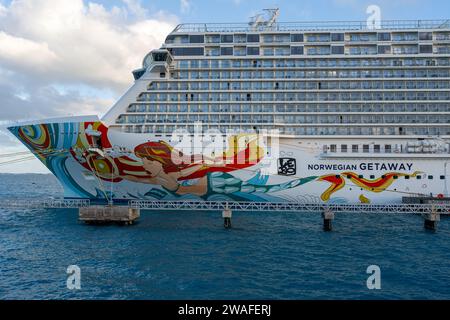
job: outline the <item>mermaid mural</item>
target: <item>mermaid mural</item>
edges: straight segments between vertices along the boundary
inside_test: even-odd
[[[144,178],[134,175],[122,176],[126,180],[154,185],[159,185],[172,195],[195,195],[207,200],[211,195],[225,195],[235,200],[248,200],[256,198],[255,194],[263,194],[293,188],[316,178],[312,177],[308,179],[297,179],[289,183],[272,185],[267,185],[268,176],[264,177],[260,171],[254,172],[249,168],[262,161],[262,149],[257,145],[256,138],[250,138],[245,150],[234,152],[231,147],[224,153],[223,157],[206,159],[199,156],[187,156],[173,148],[164,141],[146,143],[135,147],[135,155],[141,159],[143,169],[150,175]],[[244,181],[228,173],[238,170],[247,170],[255,174],[251,180]],[[238,163],[242,155],[245,163]],[[202,159],[195,163],[196,158]],[[174,153],[179,157],[174,159]],[[185,159],[189,161],[176,161]]]
[[[346,186],[365,193],[359,195],[359,203],[371,203],[370,195],[385,192],[401,177],[414,178],[422,172],[405,173],[391,172],[374,179],[366,179],[354,172],[346,172],[300,178],[295,176],[285,177],[263,174],[266,152],[265,147],[260,143],[256,134],[243,134],[230,137],[225,148],[221,154],[186,154],[164,141],[150,141],[140,144],[132,150],[112,144],[108,136],[108,127],[99,121],[74,123],[58,123],[12,127],[10,129],[55,175],[64,187],[66,197],[100,199],[155,199],[159,200],[194,199],[229,201],[265,201],[280,202],[303,195],[294,191],[287,194],[282,191],[293,189],[313,181],[322,182],[324,186],[317,191],[321,201],[326,202],[342,199],[336,195],[347,191]],[[117,196],[105,188],[102,181],[109,182],[108,186],[116,185]],[[92,174],[97,182],[92,183],[82,177],[87,173]],[[80,164],[84,170],[80,175]]]
[[[232,200],[262,201],[273,200],[268,194],[294,188],[316,179],[316,176],[302,179],[296,179],[286,183],[274,184],[268,184],[269,176],[261,173],[255,166],[259,164],[265,155],[265,151],[258,142],[258,137],[254,134],[233,136],[229,138],[228,145],[222,155],[216,157],[201,155],[187,155],[180,151],[175,149],[165,141],[151,141],[138,145],[130,155],[121,155],[113,157],[106,154],[102,154],[88,147],[93,145],[92,137],[85,134],[80,136],[77,145],[72,151],[74,158],[84,167],[101,179],[112,182],[129,181],[153,186],[145,196],[161,199],[169,197],[174,198],[191,195],[207,200],[219,196]],[[108,147],[112,145],[105,139],[107,132],[106,127],[94,123],[84,129],[101,132],[101,145]],[[231,174],[232,172],[244,170],[252,176],[249,180],[243,180]],[[246,143],[242,146],[235,142],[245,139]]]

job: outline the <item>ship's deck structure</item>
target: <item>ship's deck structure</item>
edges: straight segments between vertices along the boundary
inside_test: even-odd
[[[194,122],[202,122],[206,129],[251,131],[278,129],[282,135],[294,137],[331,137],[335,136],[360,137],[450,137],[450,21],[383,21],[380,29],[369,28],[365,22],[330,22],[278,23],[273,21],[248,24],[185,24],[177,26],[167,38],[160,50],[155,50],[146,57],[143,68],[134,72],[136,83],[124,97],[103,119],[115,129],[127,132],[169,134],[180,128],[193,133]]]

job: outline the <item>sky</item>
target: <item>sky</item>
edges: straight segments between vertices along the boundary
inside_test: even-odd
[[[133,83],[131,71],[140,67],[144,56],[153,49],[160,47],[168,33],[179,23],[246,22],[263,8],[280,8],[280,22],[309,21],[366,21],[366,8],[374,3],[382,9],[382,20],[450,19],[450,1],[446,0],[234,0],[15,0],[0,0],[0,172],[15,173],[48,173],[47,169],[37,160],[7,165],[1,163],[7,160],[1,156],[27,150],[6,129],[7,125],[17,121],[41,119],[72,115],[103,115]]]

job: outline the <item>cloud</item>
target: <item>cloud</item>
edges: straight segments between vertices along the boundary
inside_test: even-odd
[[[131,13],[138,17],[144,17],[148,14],[148,10],[142,7],[141,1],[139,0],[122,0],[127,6],[128,9],[130,13]]]
[[[150,16],[137,0],[124,0],[125,7],[114,7],[108,10],[100,4],[78,0],[27,0],[25,1],[13,1],[7,6],[0,6],[0,76],[0,120],[11,120],[58,116],[70,110],[80,113],[105,111],[104,97],[97,98],[84,94],[88,86],[94,91],[107,88],[112,90],[111,101],[122,93],[132,82],[131,70],[139,68],[146,53],[155,48],[159,48],[165,37],[177,23],[176,17],[159,11]],[[55,86],[81,87],[78,93],[75,88],[69,93],[59,94]]]
[[[55,64],[58,63],[58,56],[52,51],[48,47],[47,43],[40,43],[23,38],[12,36],[0,31],[0,56],[2,60],[16,67],[35,68],[40,69],[43,73]]]
[[[6,9],[0,2],[0,17],[4,16],[6,13]]]
[[[100,114],[113,104],[114,100],[104,97],[99,97],[82,93],[74,89],[63,92],[52,86],[36,86],[29,82],[26,82],[21,85],[0,83],[0,119],[5,120],[16,121],[73,115],[77,115]]]
[[[14,1],[4,9],[4,16],[0,22],[1,39],[7,41],[8,48],[17,48],[15,52],[10,53],[6,50],[0,50],[0,65],[16,70],[25,71],[37,77],[51,75],[55,81],[88,83],[95,86],[112,87],[119,91],[131,83],[131,70],[138,67],[147,52],[160,46],[166,36],[176,24],[174,16],[167,16],[165,20],[152,17],[144,18],[138,15],[147,14],[138,1],[132,0],[125,0],[126,8],[113,7],[109,10],[99,4],[92,2],[85,3],[81,0],[29,0],[25,1]],[[151,32],[139,26],[152,26]]]
[[[41,86],[25,75],[19,74],[13,72],[0,69],[0,154],[6,154],[26,150],[24,146],[11,134],[7,130],[6,128],[18,121],[75,115],[99,114],[107,109],[113,104],[114,100],[107,97],[100,97],[93,94],[85,94],[75,89],[70,89],[65,92],[50,85]],[[48,172],[39,161],[31,161],[19,166],[12,164],[5,166],[0,166],[0,172]]]
[[[123,0],[118,5],[107,8],[93,0],[13,0],[7,5],[0,0],[0,59],[0,144],[1,154],[13,150],[23,150],[23,146],[10,134],[6,131],[6,125],[11,121],[16,121],[74,115],[100,114],[108,110],[133,82],[131,71],[141,66],[144,56],[153,49],[160,47],[166,37],[178,23],[177,17],[164,11],[151,12],[142,6],[140,0]],[[15,171],[9,166],[0,168],[0,172]],[[43,167],[35,164],[30,167],[30,172]]]
[[[189,0],[180,0],[180,11],[183,13],[189,13],[191,9],[191,4]]]

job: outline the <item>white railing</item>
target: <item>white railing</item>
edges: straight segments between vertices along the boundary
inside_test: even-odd
[[[89,207],[91,204],[90,200],[86,199],[0,199],[0,208],[19,209],[67,209],[74,208]]]
[[[135,208],[147,210],[154,210],[175,211],[184,210],[207,211],[221,211],[228,209],[233,211],[254,212],[281,212],[314,213],[321,213],[327,210],[335,212],[358,213],[366,213],[389,214],[403,213],[420,214],[435,211],[445,215],[450,213],[450,203],[426,204],[395,204],[377,205],[355,204],[317,204],[295,203],[286,202],[282,203],[256,202],[232,202],[188,201],[157,201],[133,200],[128,203],[131,208]]]
[[[332,21],[316,22],[312,21],[310,22],[299,22],[277,23],[269,27],[265,26],[258,27],[256,31],[266,31],[268,30],[277,32],[280,31],[312,31],[335,30],[363,30],[374,31],[369,29],[366,21]],[[216,32],[256,32],[254,27],[245,23],[206,23],[204,24],[181,24],[176,27],[172,33],[184,33],[197,32],[201,33]],[[381,30],[397,30],[420,29],[450,29],[450,20],[386,20],[381,23]]]
[[[427,204],[387,204],[383,205],[377,204],[340,204],[300,203],[286,202],[280,203],[258,202],[194,201],[161,201],[139,200],[132,200],[127,203],[118,204],[129,208],[146,210],[163,211],[221,211],[228,210],[244,212],[280,212],[311,213],[322,213],[325,211],[331,211],[337,213],[360,213],[383,214],[420,214],[434,212],[440,213],[442,215],[450,215],[450,202],[438,202]],[[46,199],[42,200],[36,199],[5,199],[0,201],[0,208],[9,209],[73,209],[87,207],[94,205],[89,199]]]

